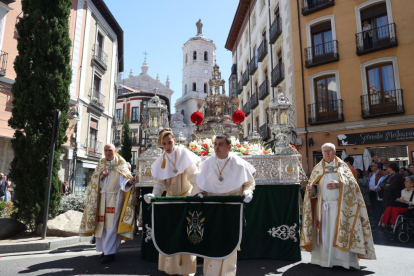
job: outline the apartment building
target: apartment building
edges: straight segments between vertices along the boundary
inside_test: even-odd
[[[278,91],[278,85],[295,105],[296,100],[294,76],[292,44],[292,27],[290,19],[290,2],[285,0],[240,0],[226,43],[225,48],[233,52],[233,64],[229,81],[229,87],[230,95],[238,99],[240,109],[244,111],[246,118],[243,124],[245,139],[254,130],[260,133],[265,144],[272,146],[272,136],[270,132],[267,112],[270,102]]]
[[[303,164],[309,172],[322,158],[321,145],[329,141],[337,146],[337,156],[352,155],[357,162],[356,168],[367,169],[361,162],[366,148],[371,155],[385,156],[403,166],[413,163],[414,153],[414,108],[410,106],[414,99],[413,87],[414,73],[410,68],[414,61],[413,51],[414,47],[414,1],[374,0],[290,0],[291,12],[295,83],[297,91],[296,112],[297,110],[298,136],[303,142],[299,149],[303,157]]]

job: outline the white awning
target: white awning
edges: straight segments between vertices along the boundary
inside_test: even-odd
[[[88,168],[95,169],[97,165],[97,162],[82,161],[82,164],[84,168]]]

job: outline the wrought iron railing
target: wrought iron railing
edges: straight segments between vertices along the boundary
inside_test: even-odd
[[[104,110],[105,100],[105,96],[101,93],[95,89],[91,88],[90,93],[90,104],[103,111]]]
[[[102,143],[97,140],[92,139],[88,139],[86,142],[87,147],[87,151],[88,155],[101,156],[103,152]]]
[[[368,117],[381,116],[386,115],[397,114],[401,114],[405,112],[403,98],[403,89],[394,90],[383,92],[373,93],[366,95],[360,96],[361,100],[361,113],[363,118]]]
[[[243,86],[247,85],[247,84],[249,81],[249,69],[246,69],[242,76],[242,84]]]
[[[268,81],[267,79],[263,81],[263,82],[259,87],[259,100],[264,100],[269,94],[269,88]]]
[[[321,10],[332,6],[334,5],[334,0],[301,0],[302,2],[302,15],[304,15],[305,16]]]
[[[382,26],[369,30],[364,31],[356,34],[356,47],[357,55],[362,55],[381,50],[397,46],[398,44],[396,33],[396,27],[395,22],[387,25]]]
[[[237,94],[240,95],[241,94],[243,90],[243,86],[240,80],[238,83],[237,81]]]
[[[93,51],[93,57],[106,71],[107,66],[107,62],[108,56],[102,49],[103,48],[100,48],[98,44],[94,44]]]
[[[284,78],[284,64],[282,63],[278,63],[272,71],[271,76],[272,83],[271,85],[272,87],[276,87]]]
[[[130,123],[139,123],[140,122],[139,118],[135,118],[131,117]]]
[[[254,75],[254,74],[257,70],[258,69],[258,65],[257,56],[254,55],[250,61],[250,65],[249,66],[250,68],[249,73],[250,75]]]
[[[336,100],[326,101],[321,102],[317,102],[313,104],[308,104],[308,122],[310,125],[315,124],[320,124],[325,123],[342,121],[344,120],[343,109],[343,101],[340,99]]]
[[[269,32],[269,42],[270,44],[274,44],[277,40],[280,35],[281,35],[282,31],[282,21],[280,17],[277,17],[273,22],[270,27]]]
[[[237,75],[237,64],[233,64],[231,68],[231,74],[233,75]]]
[[[267,123],[266,123],[261,126],[260,127],[260,134],[263,140],[266,140],[272,137],[271,136],[270,128],[269,128]]]
[[[335,40],[322,44],[316,45],[305,49],[305,67],[309,68],[337,61],[339,60],[338,46],[338,42]]]
[[[255,109],[258,105],[259,101],[258,100],[258,93],[256,92],[252,94],[251,97],[251,109]]]
[[[8,53],[3,51],[0,51],[0,76],[4,76],[6,75],[7,63],[8,57]]]
[[[246,118],[250,113],[250,102],[247,102],[243,107],[243,113],[244,111]]]
[[[264,58],[265,58],[268,53],[268,46],[267,41],[265,38],[259,46],[258,51],[258,62],[262,62]]]

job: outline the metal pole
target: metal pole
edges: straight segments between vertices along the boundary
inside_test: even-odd
[[[52,178],[52,173],[54,157],[55,141],[57,139],[58,135],[59,127],[61,112],[58,110],[56,110],[54,116],[52,135],[50,150],[49,166],[48,175],[48,181],[46,189],[45,200],[44,211],[43,224],[42,235],[42,239],[46,239],[46,235],[47,223],[49,206],[50,198],[50,193]]]

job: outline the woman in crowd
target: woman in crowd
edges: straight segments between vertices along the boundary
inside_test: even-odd
[[[404,187],[404,179],[399,172],[399,168],[397,164],[393,162],[389,164],[387,168],[388,176],[384,179],[380,185],[379,190],[383,192],[383,199],[382,204],[384,212],[387,207],[391,206],[394,201],[401,196],[401,192]]]
[[[401,197],[396,199],[392,206],[387,207],[381,219],[381,226],[385,228],[389,222],[392,228],[394,228],[396,221],[397,217],[401,214],[407,211],[409,207],[414,205],[413,200],[414,192],[413,194],[414,182],[414,176],[407,176],[405,179],[405,188],[401,192]]]
[[[369,213],[371,208],[371,205],[369,197],[369,191],[368,182],[362,170],[360,169],[356,169],[357,175],[357,182],[359,185],[361,193],[364,199],[365,204],[367,209],[368,214]]]
[[[149,204],[151,201],[151,197],[160,196],[166,191],[167,196],[190,196],[193,186],[188,179],[195,179],[195,174],[197,170],[196,164],[201,161],[199,157],[185,148],[175,145],[176,140],[172,131],[170,128],[165,128],[159,132],[157,145],[162,147],[164,150],[163,154],[157,158],[151,167],[152,172],[155,182],[152,193],[144,195],[144,200]],[[160,254],[158,265],[159,270],[164,271],[168,274],[188,275],[196,272],[196,256],[190,255],[178,255],[167,257]]]

